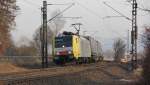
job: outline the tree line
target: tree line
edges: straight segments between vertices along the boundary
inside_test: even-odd
[[[12,41],[10,31],[14,29],[15,23],[14,21],[17,14],[16,11],[19,9],[17,5],[16,7],[16,0],[0,0],[0,55],[4,54],[4,53],[7,47],[8,48],[12,43],[13,45]]]

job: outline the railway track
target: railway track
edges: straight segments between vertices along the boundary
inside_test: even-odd
[[[84,74],[84,71],[90,71],[98,68],[105,69],[105,67],[111,66],[112,65],[111,63],[107,65],[104,64],[106,63],[91,63],[93,64],[89,64],[73,65],[72,67],[72,65],[60,67],[57,66],[55,67],[44,69],[37,69],[29,71],[21,72],[14,73],[10,74],[1,74],[0,77],[0,85],[47,85],[49,84],[44,84],[42,83],[47,83],[49,82],[49,78],[61,75],[76,73],[80,73],[83,72]]]

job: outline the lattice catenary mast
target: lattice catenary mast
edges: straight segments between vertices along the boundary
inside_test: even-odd
[[[43,24],[41,32],[41,53],[42,55],[41,54],[42,58],[42,68],[47,68],[48,66],[48,53],[47,40],[47,1],[43,1],[43,6],[42,10],[43,18]]]
[[[138,35],[136,34],[138,34],[137,21],[137,1],[135,0],[133,0],[132,5],[132,25],[131,38],[131,47],[132,61],[132,67],[134,70],[137,66],[137,39]]]

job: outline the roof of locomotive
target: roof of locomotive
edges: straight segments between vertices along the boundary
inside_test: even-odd
[[[57,36],[55,37],[60,37],[69,36],[76,35],[76,36],[78,35],[72,32],[70,32],[64,31],[64,32],[60,34]]]

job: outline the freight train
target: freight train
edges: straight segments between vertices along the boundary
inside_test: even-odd
[[[56,64],[64,64],[70,62],[74,62],[79,64],[84,63],[96,62],[102,60],[103,60],[102,52],[101,43],[97,41],[93,38],[89,36],[83,36],[79,35],[69,32],[63,32],[62,34],[54,38],[53,43],[53,62]]]

